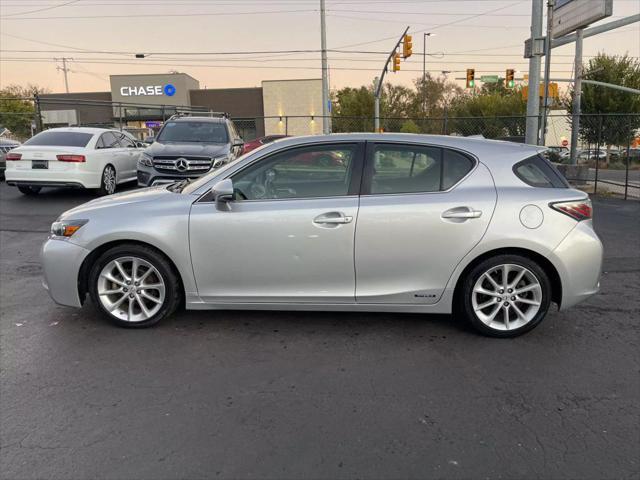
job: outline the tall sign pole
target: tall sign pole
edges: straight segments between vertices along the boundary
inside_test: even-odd
[[[542,52],[540,48],[540,43],[542,36],[543,12],[543,0],[532,0],[531,31],[531,55],[529,61],[529,71],[526,127],[525,142],[529,144],[538,144],[538,126],[540,101],[539,94],[539,88],[541,68],[541,58]]]
[[[325,8],[325,0],[320,0],[321,26],[321,50],[322,72],[322,105],[323,127],[323,134],[330,134],[329,103],[329,91],[328,66],[326,40],[326,31]]]
[[[546,145],[546,139],[547,119],[549,107],[549,90],[550,76],[551,54],[552,33],[553,27],[553,13],[555,4],[555,0],[548,0],[547,5],[547,25],[545,43],[545,56],[544,79],[543,110],[543,114],[541,122],[540,145]]]
[[[583,35],[583,29],[581,28],[576,31],[574,76],[575,74],[572,110],[572,118],[571,145],[570,158],[571,164],[577,164],[577,150],[579,135],[581,107],[582,73]]]

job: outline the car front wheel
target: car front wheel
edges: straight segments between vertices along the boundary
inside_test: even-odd
[[[473,269],[464,281],[462,290],[464,315],[481,334],[497,337],[515,337],[533,329],[543,320],[549,309],[551,301],[551,286],[548,276],[540,266],[529,258],[517,255],[500,255],[483,261]]]
[[[130,328],[139,328],[152,326],[175,311],[180,299],[180,285],[177,277],[168,261],[156,251],[150,248],[138,245],[122,245],[113,248],[101,255],[92,267],[89,276],[89,291],[93,302],[109,320],[119,326]]]

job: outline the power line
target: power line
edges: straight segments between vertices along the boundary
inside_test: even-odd
[[[79,2],[81,0],[73,0],[67,2],[63,4],[58,4],[34,10],[32,10],[24,12],[18,12],[6,15],[2,15],[2,17],[11,17],[15,16],[28,14],[40,12],[57,8],[68,6],[75,3]]]

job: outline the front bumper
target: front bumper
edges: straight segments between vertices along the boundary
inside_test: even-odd
[[[156,185],[172,183],[186,179],[196,179],[209,172],[209,171],[195,175],[173,175],[151,171],[142,170],[139,168],[137,172],[137,176],[138,186],[143,187],[154,186]]]
[[[79,294],[78,284],[79,274],[82,263],[90,252],[86,249],[72,243],[67,240],[49,238],[42,246],[41,255],[44,274],[43,286],[47,289],[52,299],[58,304],[68,306],[81,307],[82,303]]]
[[[590,222],[580,222],[564,239],[550,255],[550,259],[555,265],[561,278],[562,288],[562,300],[560,310],[564,310],[590,297],[599,291],[603,256],[603,245],[591,226]]]

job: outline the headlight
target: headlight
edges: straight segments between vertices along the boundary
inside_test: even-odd
[[[63,221],[57,221],[52,223],[50,231],[53,236],[58,237],[70,237],[74,235],[78,229],[88,222],[88,220],[65,220]]]
[[[228,162],[230,158],[230,155],[226,154],[227,155],[217,156],[219,157],[214,157],[212,161],[212,168],[216,169],[222,166]]]
[[[138,160],[138,166],[152,167],[153,165],[152,157],[149,154],[145,153],[141,153]]]

